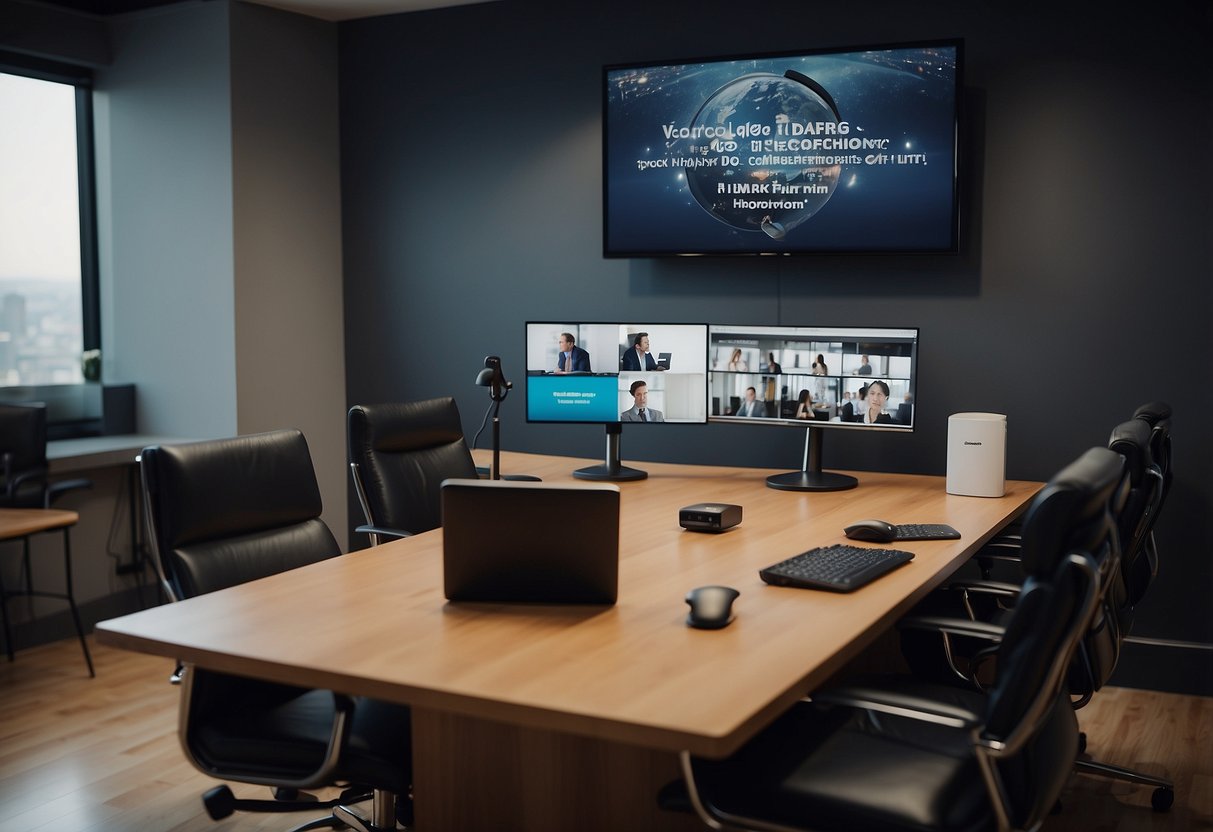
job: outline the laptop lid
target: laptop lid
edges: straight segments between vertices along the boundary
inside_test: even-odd
[[[667,370],[670,369],[671,356],[672,354],[668,352],[663,352],[658,354],[657,364]]]
[[[444,589],[447,600],[455,601],[614,604],[617,598],[620,488],[610,484],[552,484],[539,482],[448,479],[441,486],[444,547]]]

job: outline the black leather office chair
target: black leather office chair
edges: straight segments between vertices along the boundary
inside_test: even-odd
[[[1160,510],[1163,492],[1163,476],[1151,457],[1151,427],[1141,419],[1131,419],[1113,428],[1107,447],[1124,460],[1124,475],[1111,503],[1118,544],[1101,565],[1103,586],[1101,600],[1088,631],[1084,634],[1068,678],[1073,708],[1081,708],[1109,681],[1119,661],[1123,643],[1132,628],[1134,608],[1152,574],[1146,563],[1146,542]],[[952,610],[961,602],[971,618],[1004,627],[1017,601],[1019,586],[1007,582],[957,580],[949,584],[944,592],[953,596]],[[920,633],[903,633],[903,654],[920,675],[937,676],[947,661],[952,672],[957,670],[953,660],[963,656],[968,662],[985,658],[969,644],[949,643],[943,653]],[[1164,812],[1174,801],[1173,784],[1170,780],[1089,759],[1076,762],[1077,771],[1155,787],[1152,797],[1153,808]],[[939,595],[923,604],[923,609],[941,610]],[[1022,547],[1014,546],[1016,559]],[[1085,736],[1080,743],[1085,751]]]
[[[397,816],[410,817],[411,754],[409,709],[360,697],[254,680],[189,666],[185,667],[180,736],[186,755],[197,768],[215,778],[277,787],[279,795],[346,782],[355,784],[334,801],[238,801],[226,785],[210,790],[203,800],[211,817],[218,820],[236,810],[297,811],[333,808],[332,816],[298,828],[347,827],[372,832],[396,828]],[[340,549],[321,517],[321,499],[306,441],[300,431],[286,430],[213,441],[144,448],[140,460],[150,537],[163,584],[174,602],[341,555]],[[374,798],[372,818],[364,818],[344,804]]]
[[[1024,527],[1024,565],[1028,574],[1012,622],[998,637],[999,673],[987,695],[932,685],[907,677],[889,677],[812,695],[811,701],[802,701],[727,760],[712,761],[681,755],[691,805],[709,827],[763,830],[958,830],[1032,828],[1052,809],[1070,773],[1078,748],[1078,727],[1066,693],[1066,670],[1099,600],[1098,563],[1115,539],[1107,504],[1122,474],[1118,455],[1096,447],[1061,472],[1033,499]],[[962,619],[928,622],[945,631],[984,635],[982,626]]]
[[[49,466],[47,456],[47,415],[45,405],[38,403],[27,405],[0,405],[0,467],[3,479],[0,483],[0,508],[50,509],[61,496],[71,491],[91,487],[92,481],[85,479],[72,479],[53,482],[49,480]],[[14,661],[14,648],[6,602],[13,597],[47,597],[67,601],[91,678],[95,673],[78,610],[74,598],[69,526],[62,529],[65,575],[65,593],[35,590],[32,581],[30,535],[22,537],[23,589],[9,591],[0,579],[0,620],[3,626],[8,661]]]
[[[1166,402],[1156,402],[1144,404],[1135,410],[1134,418],[1144,421],[1151,429],[1150,445],[1151,459],[1162,476],[1162,489],[1154,515],[1150,522],[1142,552],[1143,558],[1132,564],[1132,570],[1125,573],[1130,603],[1137,604],[1157,574],[1160,565],[1154,526],[1169,493],[1173,478],[1171,428],[1172,410]]]
[[[347,433],[350,468],[366,521],[357,531],[370,534],[372,545],[378,545],[383,536],[401,537],[438,528],[441,524],[441,482],[448,478],[477,478],[477,470],[464,436],[458,410],[454,398],[444,397],[415,402],[353,406],[348,413]]]

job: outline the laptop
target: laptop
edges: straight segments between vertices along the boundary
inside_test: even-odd
[[[613,604],[617,601],[620,488],[610,484],[559,484],[497,480],[447,479],[441,485],[444,547],[444,592],[449,601],[584,604]]]
[[[670,370],[671,356],[672,354],[668,352],[663,352],[658,354],[657,364],[666,370]]]

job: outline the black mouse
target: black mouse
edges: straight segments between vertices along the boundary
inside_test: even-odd
[[[897,536],[897,527],[885,521],[874,519],[867,519],[858,521],[845,527],[844,532],[848,538],[865,541],[888,542],[895,540]]]
[[[691,590],[685,598],[686,602],[692,608],[686,619],[687,626],[703,629],[718,629],[726,626],[735,619],[731,609],[733,602],[740,594],[738,590],[723,586],[703,586]]]

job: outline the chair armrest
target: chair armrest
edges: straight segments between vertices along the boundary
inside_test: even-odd
[[[43,468],[34,468],[19,472],[9,478],[8,463],[6,459],[6,467],[5,476],[9,495],[14,494],[21,485],[27,482],[37,482],[45,480],[47,473],[47,469]]]
[[[45,501],[45,506],[49,508],[57,499],[67,492],[75,490],[88,489],[93,488],[93,482],[88,479],[81,478],[54,482],[47,486]]]
[[[374,536],[381,536],[397,538],[411,537],[413,533],[402,530],[371,525],[362,525],[355,528],[355,532],[368,534]]]
[[[898,629],[920,630],[976,638],[995,643],[1000,643],[1006,629],[1000,625],[966,619],[940,616],[908,616],[897,622]]]
[[[961,579],[947,583],[944,588],[949,590],[968,591],[973,593],[1003,597],[1017,597],[1023,588],[1019,585],[998,581]]]
[[[982,724],[982,716],[963,707],[893,690],[864,686],[849,686],[815,693],[810,696],[811,702],[878,712],[961,729],[972,728]]]

